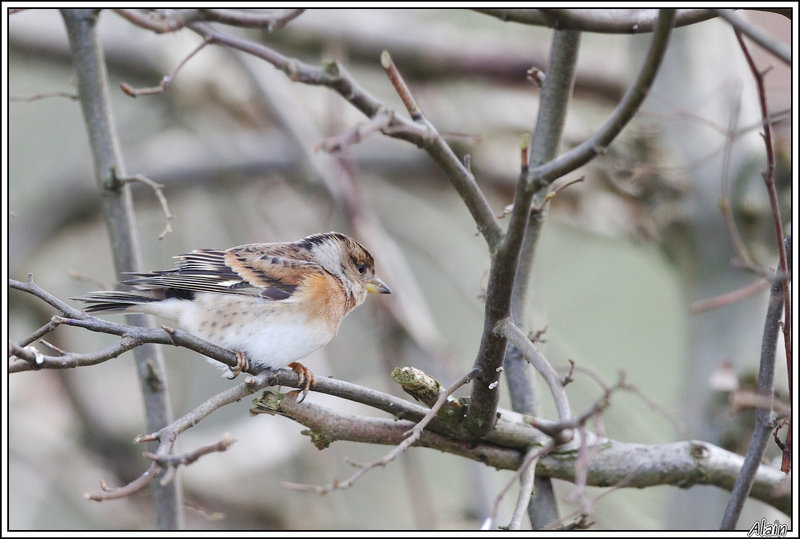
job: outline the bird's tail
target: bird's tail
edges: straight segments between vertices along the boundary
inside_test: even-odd
[[[86,303],[85,312],[89,313],[104,312],[123,312],[137,309],[132,309],[134,306],[146,304],[159,300],[159,298],[131,292],[121,291],[99,291],[97,292],[92,292],[82,297],[70,298]]]

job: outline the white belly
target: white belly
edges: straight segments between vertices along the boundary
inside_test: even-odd
[[[230,350],[244,352],[252,366],[266,368],[279,368],[304,358],[328,343],[336,332],[323,324],[310,321],[303,313],[296,312],[293,305],[244,296],[224,296],[209,293],[196,295],[194,301],[178,300],[166,300],[158,303],[158,308],[151,311],[155,314],[176,320],[178,326],[195,335]]]

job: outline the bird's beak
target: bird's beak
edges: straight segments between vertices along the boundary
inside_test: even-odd
[[[391,290],[388,286],[377,277],[373,277],[373,278],[366,282],[366,287],[367,292],[371,293],[390,294]]]

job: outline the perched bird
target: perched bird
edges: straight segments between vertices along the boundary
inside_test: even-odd
[[[375,276],[373,256],[361,245],[343,233],[331,232],[312,235],[294,242],[249,244],[223,250],[203,249],[179,256],[175,269],[133,274],[134,278],[122,282],[134,289],[123,291],[97,291],[77,299],[88,304],[85,312],[136,312],[156,315],[176,322],[182,329],[237,353],[237,366],[232,371],[232,378],[250,367],[260,370],[288,366],[297,372],[304,386],[303,397],[313,383],[313,374],[298,361],[328,343],[336,333],[345,316],[364,301],[367,293],[391,293],[390,288]]]

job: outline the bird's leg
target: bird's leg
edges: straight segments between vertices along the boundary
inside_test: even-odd
[[[250,369],[249,361],[245,352],[234,350],[237,362],[235,367],[231,367],[231,374],[228,378],[232,380],[236,378],[241,372]]]
[[[305,366],[298,362],[293,362],[288,365],[288,367],[298,374],[299,382],[303,385],[302,389],[297,389],[301,396],[298,400],[298,403],[302,402],[305,398],[309,390],[315,383],[315,378],[312,372]]]

